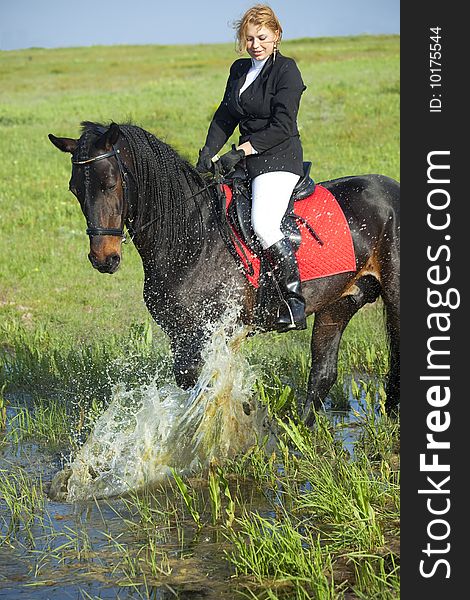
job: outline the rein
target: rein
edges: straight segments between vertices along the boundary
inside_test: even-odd
[[[202,193],[210,189],[218,183],[217,181],[213,181],[199,190],[193,194],[184,198],[185,201],[189,200]],[[136,234],[141,232],[159,219],[161,217],[156,217],[143,225],[132,234],[131,239],[132,240]]]

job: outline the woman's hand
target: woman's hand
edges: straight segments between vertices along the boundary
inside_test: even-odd
[[[243,148],[237,148],[233,145],[231,150],[221,156],[218,162],[222,174],[226,175],[232,171],[239,161],[245,157],[245,152]]]
[[[212,158],[208,149],[205,145],[199,152],[199,157],[196,165],[196,169],[199,173],[203,173],[212,172],[213,168]]]
[[[244,151],[246,156],[257,153],[249,141],[247,141],[237,146],[238,151],[240,149]]]

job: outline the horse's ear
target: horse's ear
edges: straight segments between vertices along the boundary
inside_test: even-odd
[[[78,139],[66,138],[59,138],[53,135],[54,134],[49,134],[48,137],[52,144],[54,145],[63,152],[73,153],[77,147],[78,143]]]
[[[119,136],[120,132],[119,125],[113,122],[110,126],[98,139],[94,144],[96,148],[108,151],[112,148],[113,145],[117,143]]]

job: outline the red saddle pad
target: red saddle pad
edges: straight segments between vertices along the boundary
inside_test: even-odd
[[[298,221],[302,242],[296,253],[301,281],[307,281],[332,275],[356,270],[355,254],[350,230],[343,212],[335,198],[326,188],[317,184],[314,193],[306,198],[295,202],[294,210],[295,214],[307,221],[323,244],[316,239],[302,221]],[[244,251],[237,247],[237,252],[244,268],[246,277],[255,288],[259,287],[260,259],[253,253],[248,248],[234,230],[234,233]],[[232,200],[232,193],[229,186],[223,185],[228,208]]]

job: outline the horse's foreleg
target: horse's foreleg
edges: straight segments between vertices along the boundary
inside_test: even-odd
[[[309,377],[306,402],[303,412],[303,418],[307,425],[312,425],[315,419],[314,411],[322,407],[325,398],[337,378],[337,366],[339,347],[342,335],[349,321],[358,310],[367,303],[374,302],[378,297],[380,290],[380,286],[377,280],[370,275],[360,278],[356,283],[356,293],[342,297],[332,304],[325,307],[316,313],[311,343],[312,364]]]
[[[193,387],[199,376],[201,365],[201,353],[205,338],[203,331],[199,323],[195,321],[190,311],[180,303],[176,297],[167,291],[163,294],[160,284],[149,277],[145,279],[144,292],[144,298],[147,308],[154,319],[162,328],[169,337],[173,356],[173,371],[176,382],[179,387],[186,389]]]
[[[192,388],[196,383],[199,376],[202,364],[201,353],[204,342],[204,337],[201,332],[186,332],[186,334],[172,341],[173,357],[173,371],[177,385],[184,389]]]

